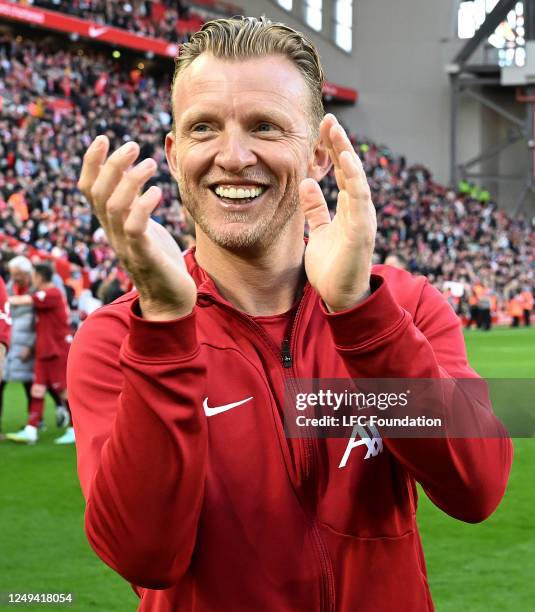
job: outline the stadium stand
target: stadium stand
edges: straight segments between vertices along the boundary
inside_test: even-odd
[[[76,52],[59,51],[38,43],[5,34],[0,39],[0,243],[3,263],[15,254],[55,258],[58,271],[72,291],[72,306],[86,288],[111,290],[102,300],[106,301],[128,289],[128,279],[120,270],[104,234],[76,186],[84,150],[99,132],[109,135],[112,149],[133,138],[141,144],[141,157],[152,156],[158,163],[159,171],[150,184],[158,184],[163,190],[162,203],[154,215],[184,248],[193,242],[192,231],[166,164],[163,146],[165,133],[170,129],[169,79],[157,79],[138,68],[128,69],[99,52],[80,49]],[[522,291],[533,293],[535,270],[535,231],[526,217],[511,218],[488,198],[488,193],[447,188],[434,182],[430,171],[421,165],[408,167],[404,157],[395,155],[387,148],[353,135],[352,140],[364,163],[378,213],[377,262],[383,262],[389,255],[396,254],[396,264],[426,276],[445,294],[460,315],[468,318],[470,305],[478,312],[488,311],[504,322],[509,301]],[[321,186],[332,211],[336,205],[337,189],[333,175],[327,177]],[[86,4],[100,4],[80,1],[71,5],[79,10]],[[480,285],[482,289],[476,297],[473,288]]]
[[[187,3],[173,0],[156,1],[152,0],[130,0],[126,2],[115,2],[111,0],[76,0],[69,2],[62,0],[18,0],[18,4],[38,7],[59,12],[80,18],[126,30],[151,38],[161,38],[175,42],[180,42],[186,38],[185,30],[194,31],[199,28],[203,21],[203,17],[190,9]],[[206,2],[204,8],[216,13],[227,7],[222,3]],[[228,11],[233,7],[228,4]]]
[[[96,220],[76,188],[76,184],[84,150],[97,133],[108,133],[114,147],[134,137],[140,142],[143,156],[152,155],[160,162],[161,171],[154,181],[164,189],[163,205],[157,216],[175,234],[180,231],[182,215],[161,146],[163,134],[170,124],[168,101],[169,84],[156,85],[153,79],[144,77],[138,70],[125,75],[117,71],[117,66],[95,54],[83,56],[59,52],[52,53],[46,48],[4,37],[0,41],[0,75],[3,85],[1,93],[2,107],[0,118],[1,143],[0,216],[3,234],[40,250],[52,253],[57,259],[67,258],[78,267],[92,269],[91,280],[106,275],[113,267],[113,255],[99,229]]]

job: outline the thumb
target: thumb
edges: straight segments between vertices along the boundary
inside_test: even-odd
[[[299,184],[299,195],[302,209],[310,227],[311,232],[320,227],[326,224],[330,224],[331,220],[327,205],[319,184],[313,178],[306,178]]]

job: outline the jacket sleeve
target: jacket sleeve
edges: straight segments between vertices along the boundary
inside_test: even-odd
[[[30,294],[35,309],[43,311],[56,308],[63,303],[63,297],[59,290],[52,289],[54,290],[40,290]]]
[[[415,319],[397,303],[382,276],[372,275],[372,294],[363,302],[352,309],[330,314],[324,309],[337,350],[344,360],[349,375],[353,378],[382,378],[451,379],[445,382],[455,386],[460,379],[479,378],[468,364],[460,322],[450,306],[437,291],[425,280],[415,312]],[[504,494],[512,462],[513,450],[511,441],[498,419],[494,416],[487,393],[481,402],[481,395],[472,398],[461,392],[451,395],[458,400],[458,404],[442,406],[447,410],[466,410],[488,435],[484,437],[386,438],[383,442],[412,477],[422,485],[426,493],[435,504],[451,516],[469,522],[481,522],[494,511]]]
[[[9,347],[10,341],[11,325],[10,308],[6,286],[2,278],[0,276],[0,343],[4,344],[7,350]],[[0,367],[0,378],[2,371]]]
[[[147,321],[137,316],[133,307],[129,313],[129,334],[127,319],[108,307],[95,312],[83,325],[77,334],[69,355],[68,374],[69,394],[77,443],[78,473],[86,503],[85,528],[89,542],[101,559],[131,583],[145,588],[160,589],[174,585],[188,569],[195,543],[197,526],[203,497],[207,448],[206,418],[201,411],[205,369],[196,336],[195,313],[176,321],[158,322]]]

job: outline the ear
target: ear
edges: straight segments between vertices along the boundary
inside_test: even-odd
[[[172,132],[167,132],[165,139],[165,151],[167,163],[170,171],[173,177],[177,180],[178,175],[177,170],[176,155],[175,136]]]
[[[328,173],[332,166],[332,162],[327,149],[320,138],[318,138],[315,143],[312,158],[308,170],[308,177],[312,178],[319,182]]]

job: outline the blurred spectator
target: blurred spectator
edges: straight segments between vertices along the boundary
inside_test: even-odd
[[[491,311],[492,305],[491,292],[490,288],[480,283],[474,288],[477,299],[477,304],[479,319],[479,328],[487,331],[491,329]]]
[[[523,314],[523,301],[521,293],[517,292],[509,299],[507,311],[511,319],[510,327],[519,327]]]
[[[34,311],[31,303],[11,310],[11,316],[12,322],[10,347],[5,360],[3,375],[0,390],[0,418],[2,413],[5,386],[9,382],[19,382],[23,384],[27,402],[28,414],[30,405],[30,392],[33,376],[35,333]],[[29,259],[23,256],[17,256],[9,261],[8,266],[10,277],[7,287],[8,296],[19,295],[29,295],[31,288],[33,267]]]
[[[22,4],[33,4],[34,6],[60,12],[133,32],[150,38],[162,38],[176,43],[181,42],[186,38],[178,33],[184,29],[178,27],[179,21],[190,18],[189,7],[184,7],[183,3],[170,0],[164,0],[159,2],[155,0],[129,0],[125,2],[118,2],[114,0],[18,0]],[[195,22],[196,26],[200,26],[201,20],[198,16]]]
[[[531,322],[531,316],[533,309],[534,300],[532,291],[529,286],[524,286],[523,290],[521,291],[520,295],[522,302],[523,314],[524,326],[530,326]]]
[[[81,293],[78,302],[78,309],[81,322],[90,314],[97,309],[103,304],[101,300],[95,297],[90,289],[84,289]]]
[[[389,254],[385,259],[384,264],[400,269],[407,270],[407,263],[404,258],[400,255],[396,254]]]

